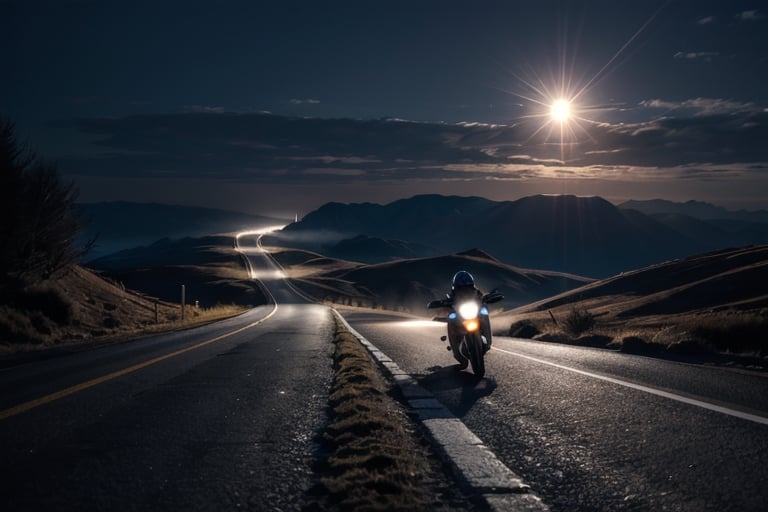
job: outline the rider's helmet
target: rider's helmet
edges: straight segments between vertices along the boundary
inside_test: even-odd
[[[456,273],[453,278],[452,283],[452,289],[454,290],[466,288],[474,288],[475,284],[474,279],[470,273],[463,270]]]

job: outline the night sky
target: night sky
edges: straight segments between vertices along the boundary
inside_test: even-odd
[[[82,201],[124,200],[165,202],[277,214],[305,213],[327,201],[388,201],[421,193],[479,195],[500,201],[537,193],[597,194],[615,202],[631,199],[703,200],[733,208],[768,209],[768,1],[650,1],[225,1],[0,0],[0,114],[16,123],[19,136],[80,186]],[[568,100],[570,112],[564,120],[554,118],[550,107],[558,99]]]

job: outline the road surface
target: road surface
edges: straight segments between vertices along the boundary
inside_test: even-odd
[[[298,510],[312,474],[313,436],[323,426],[330,383],[332,316],[326,307],[309,303],[292,289],[280,270],[251,236],[239,239],[253,276],[263,281],[278,306],[262,306],[238,317],[208,326],[0,370],[0,505],[3,510]],[[768,499],[768,377],[755,372],[702,367],[604,351],[496,337],[487,361],[487,376],[478,383],[469,372],[457,372],[440,338],[445,325],[394,315],[348,310],[343,313],[352,326],[432,392],[555,511],[662,510],[697,511],[764,510]]]
[[[415,377],[472,430],[506,465],[522,477],[553,511],[671,510],[676,511],[763,511],[768,505],[768,376],[762,373],[690,365],[609,351],[495,337],[493,350],[487,356],[486,378],[476,383],[469,371],[457,372],[451,355],[439,339],[445,324],[345,309],[344,316],[358,332],[396,362],[400,368]]]
[[[56,511],[125,510],[297,510],[310,481],[314,434],[324,425],[332,368],[332,313],[324,306],[309,304],[289,288],[278,270],[249,237],[240,240],[254,271],[277,300],[277,305],[263,306],[235,318],[201,328],[148,338],[130,343],[35,362],[0,370],[0,509],[7,511],[42,510]]]

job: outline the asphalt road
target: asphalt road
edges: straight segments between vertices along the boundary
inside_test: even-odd
[[[298,510],[312,477],[313,435],[323,426],[330,382],[333,321],[329,309],[308,303],[289,286],[281,271],[257,245],[253,236],[240,239],[254,277],[263,281],[279,306],[262,306],[233,319],[204,327],[0,369],[0,510]],[[765,510],[768,496],[768,377],[759,373],[689,365],[611,352],[497,337],[487,359],[487,376],[477,383],[469,372],[457,372],[442,341],[444,325],[393,316],[346,310],[345,317],[361,333],[434,394],[555,511],[629,510],[734,511]]]
[[[310,485],[313,436],[323,426],[331,377],[333,320],[327,307],[307,303],[287,286],[278,269],[256,248],[252,239],[242,241],[257,278],[262,279],[279,306],[262,306],[236,318],[197,329],[158,336],[106,348],[42,360],[0,370],[0,509],[7,511],[40,510],[60,511],[122,510],[299,510],[304,490]]]
[[[493,350],[487,356],[486,378],[477,383],[468,371],[459,372],[439,336],[444,333],[444,325],[397,316],[343,310],[344,317],[360,333],[414,377],[458,417],[510,468],[518,474],[555,511],[669,510],[674,511],[763,511],[768,505],[768,376],[755,372],[697,366],[602,350],[495,337]]]

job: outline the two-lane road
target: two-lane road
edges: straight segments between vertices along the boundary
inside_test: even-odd
[[[295,510],[302,506],[303,490],[310,486],[313,438],[324,424],[332,370],[332,314],[326,307],[309,303],[294,290],[253,234],[238,239],[253,276],[261,281],[275,302],[229,320],[203,327],[0,370],[0,509],[5,510]],[[468,372],[456,372],[450,355],[439,340],[445,325],[392,315],[349,310],[343,314],[354,327],[427,388],[491,448],[502,461],[521,476],[554,511],[634,510],[727,511],[765,510],[768,497],[768,378],[763,374],[682,364],[604,351],[496,337],[488,357],[486,378],[477,383]]]
[[[759,373],[690,365],[608,351],[494,337],[494,349],[488,354],[486,378],[477,384],[468,372],[456,372],[453,359],[439,338],[445,328],[444,324],[349,310],[342,313],[352,326],[428,389],[488,445],[505,464],[519,474],[554,511],[663,510],[696,511],[762,511],[768,504],[768,376]]]
[[[9,511],[30,510],[289,510],[301,507],[303,490],[310,486],[313,438],[326,421],[327,392],[330,386],[333,319],[327,307],[310,304],[292,291],[269,258],[258,249],[254,237],[240,239],[255,277],[260,278],[277,304],[260,307],[233,319],[203,327],[0,370],[0,509]]]

